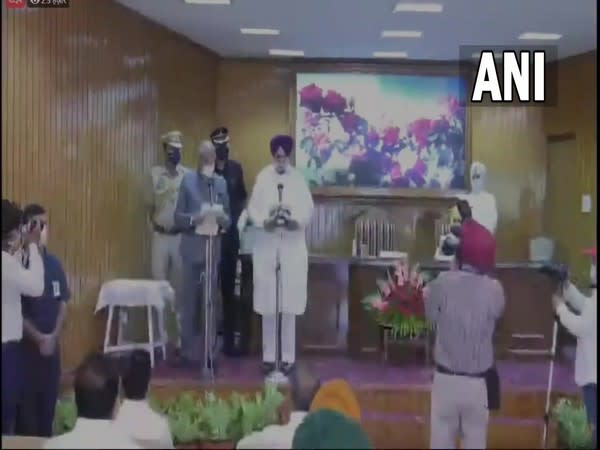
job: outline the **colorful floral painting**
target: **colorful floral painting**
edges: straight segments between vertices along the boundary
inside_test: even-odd
[[[465,185],[465,132],[466,114],[463,100],[465,81],[458,77],[351,74],[297,74],[296,164],[312,186],[342,186],[441,189],[463,189]]]

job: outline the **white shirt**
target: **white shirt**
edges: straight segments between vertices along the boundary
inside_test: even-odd
[[[148,448],[173,449],[174,447],[168,421],[150,407],[146,400],[137,401],[131,400],[124,400],[119,409],[115,419],[115,425],[136,442],[141,445]]]
[[[141,449],[142,447],[135,443],[127,436],[119,430],[111,420],[97,420],[78,418],[72,431],[56,437],[50,438],[44,445],[44,449]]]
[[[20,341],[23,333],[23,321],[21,305],[21,296],[23,295],[35,298],[42,296],[44,289],[44,271],[43,262],[36,244],[30,244],[29,249],[29,269],[25,269],[18,257],[2,250],[2,343],[13,341]]]
[[[576,287],[569,283],[563,294],[565,299],[569,304],[578,314],[572,313],[565,304],[560,304],[556,311],[560,321],[567,330],[577,338],[577,343],[575,361],[575,381],[578,386],[582,386],[592,383],[597,383],[597,306],[596,289],[593,289],[590,298],[583,295]]]
[[[268,426],[261,431],[250,434],[239,441],[236,448],[239,450],[250,449],[291,449],[294,435],[296,430],[308,414],[304,412],[296,411],[291,413],[290,420],[286,425],[276,425]]]

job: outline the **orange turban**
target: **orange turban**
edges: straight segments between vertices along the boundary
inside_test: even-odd
[[[310,413],[322,409],[326,409],[335,411],[358,422],[361,420],[360,407],[351,387],[344,379],[334,379],[323,384],[316,394],[310,406]]]

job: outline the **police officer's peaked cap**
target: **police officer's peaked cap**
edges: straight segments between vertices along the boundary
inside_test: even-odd
[[[173,147],[181,149],[183,146],[182,138],[182,134],[179,130],[174,130],[168,132],[161,136],[162,143],[167,145]]]
[[[211,140],[215,145],[228,143],[229,142],[229,138],[228,129],[224,127],[219,127],[212,132],[210,136]]]

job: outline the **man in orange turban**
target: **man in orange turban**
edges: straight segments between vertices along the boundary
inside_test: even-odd
[[[360,406],[350,385],[344,379],[335,379],[323,384],[315,396],[311,404],[310,412],[314,412],[321,409],[326,409],[335,411],[357,422],[361,420]]]

